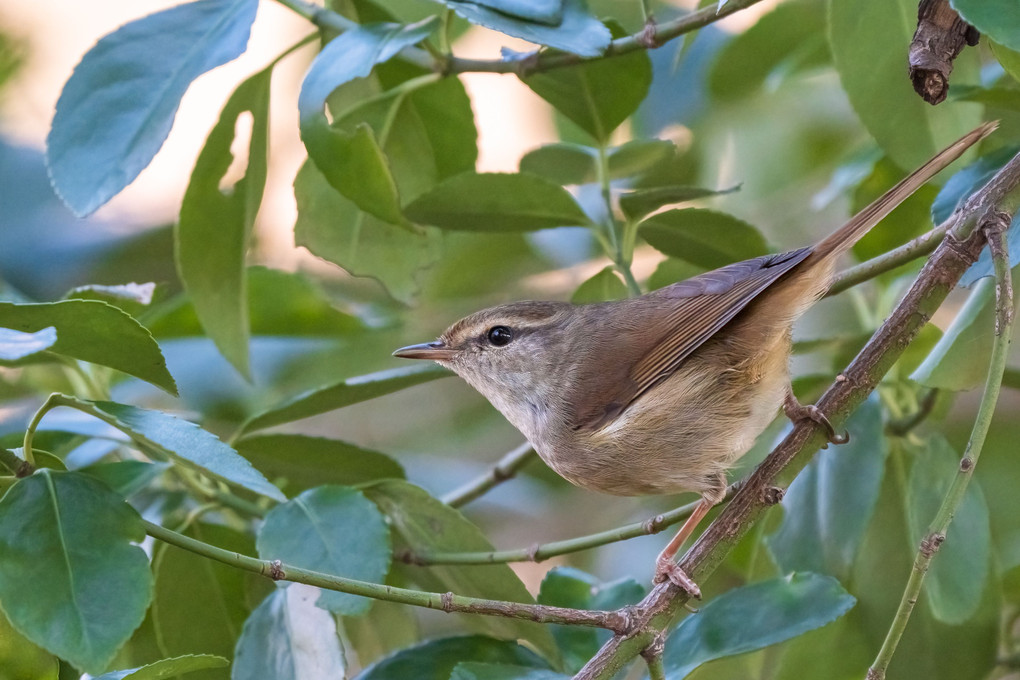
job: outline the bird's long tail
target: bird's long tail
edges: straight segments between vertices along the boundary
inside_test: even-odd
[[[901,203],[935,175],[958,158],[970,147],[988,135],[998,127],[998,121],[985,123],[968,133],[936,155],[854,216],[844,225],[816,245],[809,259],[817,263],[819,259],[833,259],[847,250]]]

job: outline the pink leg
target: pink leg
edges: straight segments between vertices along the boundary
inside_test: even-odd
[[[695,597],[701,599],[700,587],[673,561],[676,554],[708,512],[716,504],[703,497],[699,503],[678,532],[660,554],[656,561],[656,574],[653,582],[660,583],[669,580]]]

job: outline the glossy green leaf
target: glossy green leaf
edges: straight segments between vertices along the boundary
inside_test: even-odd
[[[707,269],[711,269],[770,252],[764,238],[755,227],[731,215],[705,209],[693,208],[673,209],[650,217],[639,225],[639,235],[651,245],[664,254],[681,259]]]
[[[278,481],[286,493],[292,495],[325,484],[356,486],[383,479],[406,477],[403,468],[397,461],[383,453],[362,448],[344,441],[294,434],[269,434],[246,437],[236,443],[237,451],[270,478]]]
[[[846,581],[878,498],[883,478],[888,451],[879,402],[875,398],[865,401],[851,417],[845,426],[850,435],[850,442],[843,446],[819,451],[790,485],[782,500],[783,520],[776,532],[769,536],[768,546],[781,572],[812,571],[828,574]]]
[[[700,198],[730,193],[739,189],[739,186],[721,190],[716,190],[698,187],[686,186],[671,186],[639,190],[621,194],[619,201],[621,210],[630,221],[638,221],[653,212],[667,205],[690,201]]]
[[[986,155],[954,174],[941,189],[931,206],[932,221],[936,224],[940,224],[948,219],[954,211],[964,203],[971,194],[984,186],[1020,149],[1014,146],[1010,146]],[[966,287],[983,277],[994,275],[994,269],[989,251],[984,249],[975,263],[962,276],[958,285]],[[1007,234],[1007,243],[1010,255],[1011,267],[1020,264],[1020,229],[1017,225],[1020,221],[1015,214]]]
[[[58,194],[79,217],[90,214],[133,181],[149,163],[169,133],[182,96],[196,77],[244,53],[258,4],[256,0],[201,0],[182,4],[129,23],[101,39],[82,59],[62,90],[47,142],[47,157],[51,179]]]
[[[796,573],[784,578],[779,578],[733,589],[702,606],[697,615],[687,617],[667,638],[664,662],[668,676],[677,679],[685,677],[700,665],[712,660],[756,650],[797,636],[830,623],[852,608],[856,600],[832,577],[809,573]]]
[[[481,531],[458,511],[444,504],[419,487],[404,481],[383,481],[364,490],[366,495],[376,503],[387,517],[400,543],[413,550],[447,552],[490,551],[494,548]],[[410,576],[424,588],[438,592],[454,591],[464,595],[528,603],[534,601],[522,582],[506,564],[497,564],[480,568],[476,566],[438,565],[416,569]],[[464,623],[491,635],[511,640],[525,639],[549,659],[557,656],[556,646],[547,627],[530,622],[498,617],[466,617]],[[461,660],[500,661],[504,659],[478,659],[466,658]]]
[[[52,347],[57,341],[56,329],[51,326],[32,333],[27,333],[0,327],[0,362],[8,362],[17,361]]]
[[[124,432],[146,450],[153,450],[177,463],[223,482],[239,486],[279,501],[285,501],[286,497],[246,460],[216,436],[193,423],[165,413],[112,402],[79,400],[64,398],[74,407],[91,414]]]
[[[101,285],[93,284],[78,286],[72,289],[65,295],[64,299],[98,300],[119,308],[136,318],[152,303],[157,290],[157,283],[149,282],[147,283],[131,283],[116,285]]]
[[[573,304],[581,304],[624,299],[628,298],[628,290],[626,285],[616,272],[615,267],[608,266],[581,284],[570,299]]]
[[[562,185],[581,184],[597,181],[597,150],[582,145],[566,143],[556,143],[541,146],[525,154],[521,159],[519,165],[519,172],[539,176]]]
[[[958,391],[973,389],[983,383],[987,376],[995,324],[995,284],[993,279],[983,278],[975,285],[968,298],[931,352],[909,378],[928,387]],[[1014,286],[1018,281],[1018,277],[1014,276]]]
[[[0,302],[0,326],[32,334],[48,327],[56,327],[57,341],[49,348],[50,352],[113,368],[151,383],[176,396],[177,389],[173,379],[167,370],[161,350],[148,331],[124,311],[102,302],[83,300],[67,300],[53,303],[19,304]]]
[[[950,0],[950,4],[960,15],[964,19],[978,30],[996,42],[1014,50],[1020,50],[1020,6],[1010,0]]]
[[[153,569],[155,576],[155,590],[150,616],[160,651],[165,655],[178,655],[197,651],[231,658],[251,605],[246,600],[248,585],[259,577],[167,544],[157,543],[153,557]],[[255,552],[252,536],[221,525],[194,522],[183,531],[186,536],[234,552],[249,555]],[[201,673],[200,678],[224,677],[222,673]],[[261,579],[258,583],[271,591],[273,586]]]
[[[570,194],[560,186],[540,177],[527,174],[465,173],[446,180],[413,201],[405,209],[406,215],[413,221],[446,229],[477,231],[530,231],[549,227],[587,225],[591,221]]]
[[[829,0],[829,40],[834,62],[844,90],[860,120],[890,158],[904,170],[911,170],[926,161],[943,145],[958,137],[978,122],[977,112],[929,106],[913,91],[909,79],[904,75],[906,51],[916,27],[917,5],[916,0]]]
[[[332,128],[323,111],[327,97],[339,86],[354,79],[368,76],[376,64],[387,61],[405,47],[421,41],[433,31],[438,23],[434,16],[424,21],[407,26],[396,24],[368,24],[346,31],[329,42],[314,60],[304,80],[298,100],[301,136],[310,156],[330,185],[363,210],[389,223],[404,224],[396,182],[371,127],[362,124],[349,132]]]
[[[644,595],[644,589],[632,579],[603,584],[590,575],[571,567],[554,567],[544,578],[537,598],[538,602],[545,605],[594,610],[615,610],[628,605],[636,604]],[[609,638],[611,634],[607,631],[576,626],[553,625],[549,627],[563,656],[565,669],[572,673],[577,673]]]
[[[945,540],[933,558],[924,583],[924,591],[933,615],[941,621],[952,624],[961,624],[972,617],[980,604],[990,568],[991,544],[988,508],[978,482],[971,479],[964,498],[947,531]],[[952,481],[958,473],[960,457],[940,434],[932,433],[926,446],[916,447],[907,493],[907,509],[912,545],[917,546],[926,535]]]
[[[531,668],[517,665],[497,664],[478,662],[462,662],[455,666],[449,680],[569,680],[572,676],[562,674],[551,670]]]
[[[612,132],[636,110],[647,94],[652,80],[651,62],[645,50],[638,50],[610,59],[588,61],[575,65],[533,74],[523,79],[527,85],[556,109],[601,143],[607,142]],[[614,26],[614,34],[623,33]]]
[[[463,636],[432,640],[401,651],[372,665],[356,676],[354,680],[406,680],[411,677],[417,680],[448,680],[456,665],[463,662],[476,662],[513,665],[541,669],[547,668],[540,658],[526,648],[513,642],[497,640],[482,636]]]
[[[95,680],[163,680],[169,678],[174,678],[179,675],[205,669],[226,667],[229,663],[227,659],[219,656],[204,654],[197,654],[165,659],[137,668],[109,672],[95,678]]]
[[[166,470],[170,467],[170,463],[153,463],[131,460],[126,460],[107,463],[99,463],[82,468],[78,470],[103,482],[121,496],[127,498],[142,490],[161,475]]]
[[[732,101],[746,97],[764,86],[768,86],[778,77],[793,70],[820,66],[829,60],[829,51],[824,36],[826,15],[824,3],[809,0],[782,3],[763,16],[746,30],[739,33],[716,53],[708,82],[712,96],[722,101]]]
[[[655,167],[674,158],[677,153],[677,147],[672,141],[656,139],[635,139],[609,150],[608,162],[609,178],[614,179],[627,178]]]
[[[359,580],[382,583],[390,567],[391,551],[389,530],[384,519],[374,504],[358,491],[348,487],[324,485],[304,492],[295,498],[274,508],[268,513],[258,534],[257,545],[259,555],[266,560],[279,560],[298,567]],[[316,605],[337,614],[354,615],[364,613],[371,604],[371,599],[336,591],[323,591]]]
[[[358,209],[356,205],[335,191],[311,162],[305,162],[295,180],[294,189],[298,207],[298,217],[295,226],[295,243],[316,255],[340,266],[354,276],[369,276],[379,281],[391,296],[409,304],[417,294],[423,272],[439,258],[438,234],[429,231],[417,233],[389,224]]]
[[[452,375],[450,371],[434,364],[428,363],[418,365],[402,367],[350,378],[296,395],[269,409],[252,416],[242,425],[241,432],[248,432],[302,419],[372,399],[436,379]]]
[[[444,4],[451,8],[459,15],[470,22],[531,42],[588,57],[599,56],[604,52],[611,39],[610,31],[597,19],[589,13],[585,0],[562,0],[562,19],[554,26],[518,19],[471,2],[459,2],[455,0],[442,0]]]
[[[333,680],[346,677],[346,666],[335,620],[330,613],[315,606],[318,589],[300,584],[291,584],[290,587],[275,590],[252,613],[246,622],[237,646],[231,672],[231,680],[264,680],[268,677],[278,680]]]
[[[181,206],[180,217],[175,230],[175,252],[179,274],[203,328],[227,360],[244,376],[250,379],[248,348],[249,328],[245,258],[255,219],[261,203],[268,169],[269,94],[272,69],[268,68],[245,80],[230,97],[197,160]],[[226,192],[221,191],[220,184],[234,160],[231,149],[238,120],[248,112],[252,120],[245,175]]]
[[[105,485],[79,473],[43,470],[18,482],[0,500],[0,600],[7,616],[18,631],[40,646],[93,674],[101,672],[143,619],[153,591],[147,556],[137,545],[146,536],[138,514]]]

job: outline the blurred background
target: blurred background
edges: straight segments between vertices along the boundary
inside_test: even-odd
[[[905,170],[884,156],[858,120],[832,63],[825,35],[825,3],[767,1],[651,52],[655,73],[651,93],[634,118],[617,131],[618,143],[639,136],[673,140],[683,155],[677,178],[698,186],[741,188],[711,203],[757,226],[776,250],[801,246],[834,229],[853,211],[892,184]],[[310,292],[308,315],[335,309],[359,317],[367,328],[360,334],[256,330],[252,343],[253,382],[246,382],[186,318],[152,327],[180,387],[180,401],[132,379],[117,385],[116,399],[203,417],[208,428],[228,435],[245,416],[294,393],[337,379],[400,365],[389,353],[400,345],[431,340],[451,322],[484,306],[521,298],[568,299],[582,282],[609,264],[585,229],[563,229],[500,236],[446,233],[443,258],[414,278],[419,289],[412,299],[397,302],[374,279],[358,278],[294,245],[296,210],[292,182],[306,155],[298,137],[296,95],[302,77],[317,49],[310,45],[278,66],[273,79],[269,179],[248,262],[303,275]],[[81,56],[98,38],[126,22],[175,4],[170,0],[74,2],[70,0],[40,0],[0,5],[0,298],[56,300],[76,285],[154,281],[170,296],[181,290],[173,265],[171,233],[195,158],[231,89],[310,31],[308,23],[278,3],[261,3],[248,50],[242,57],[198,79],[183,99],[173,130],[157,158],[130,187],[88,219],[75,219],[50,190],[43,158],[45,139],[60,90]],[[443,379],[303,422],[289,429],[342,439],[396,456],[412,480],[439,495],[478,475],[523,439],[485,400],[457,379]],[[514,548],[599,531],[654,515],[691,498],[612,498],[570,487],[535,460],[516,478],[465,509],[499,548]],[[522,155],[542,144],[578,137],[575,129],[513,75],[466,74],[461,78],[470,96],[479,132],[478,171],[516,171]],[[978,477],[986,487],[997,544],[1020,564],[1020,517],[1013,500],[1020,465],[1015,454],[1017,396],[1007,390]],[[885,316],[916,270],[909,267],[887,278],[883,295],[868,286],[822,303],[797,327],[798,341],[867,333]],[[534,593],[548,568],[573,563],[606,581],[629,576],[647,583],[664,534],[514,569]],[[936,189],[927,189],[897,213],[894,229],[862,244],[858,256],[870,256],[930,228],[928,209]],[[37,403],[33,390],[10,371],[0,375],[0,434],[20,431]],[[453,48],[461,56],[496,58],[502,46],[524,51],[528,45],[494,32],[463,26]],[[796,41],[797,47],[761,72],[732,73],[718,55],[772,47],[772,41]],[[1002,75],[983,49],[965,51],[957,63],[954,83],[983,83]],[[954,443],[963,445],[976,399],[966,393],[941,407]],[[637,251],[634,268],[638,279],[667,284],[682,274],[661,269],[662,256],[646,246]],[[630,33],[643,23],[637,2],[594,1],[593,14],[616,17]],[[988,112],[980,103],[952,102],[955,117],[973,122],[1001,113],[1005,138],[1016,137],[1016,112]],[[796,358],[795,369],[809,398],[818,373],[832,375],[828,362],[808,354]],[[797,22],[788,33],[754,29],[787,5],[797,5]],[[432,10],[422,0],[381,3],[407,20]],[[253,305],[265,304],[264,315],[284,317],[265,286],[252,279]],[[735,476],[766,453],[781,423],[762,436]],[[696,3],[678,0],[655,9],[663,17],[693,9]],[[960,300],[956,296],[935,321],[944,327]],[[233,151],[242,165],[246,144],[242,134]]]

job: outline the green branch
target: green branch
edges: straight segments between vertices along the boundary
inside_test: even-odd
[[[547,559],[641,536],[656,534],[690,516],[698,502],[693,502],[644,520],[601,532],[569,539],[510,550],[482,552],[419,552],[409,549],[395,556],[403,562],[420,566],[447,564],[474,565],[515,562],[540,562]],[[728,487],[722,503],[732,497],[742,482],[737,482]]]
[[[499,484],[511,478],[529,461],[536,455],[534,448],[528,442],[514,449],[501,458],[492,468],[482,475],[444,495],[440,500],[450,506],[456,508],[463,506],[481,496]]]
[[[1002,213],[992,213],[982,218],[981,229],[986,233],[994,264],[996,279],[996,310],[995,335],[987,380],[971,435],[956,475],[939,509],[918,549],[909,578],[897,610],[883,643],[867,675],[867,680],[883,680],[921,591],[926,573],[937,551],[945,539],[948,527],[963,501],[967,487],[972,477],[993,417],[1001,386],[1011,340],[1014,311],[1011,278],[1005,233],[1011,219]]]
[[[425,592],[346,578],[297,567],[274,560],[264,560],[219,548],[147,521],[143,521],[146,533],[156,539],[233,567],[273,579],[306,584],[329,590],[353,594],[397,603],[450,612],[470,613],[521,619],[542,623],[553,623],[604,628],[619,634],[627,634],[631,628],[628,610],[608,611],[583,610],[469,597],[446,593]]]

